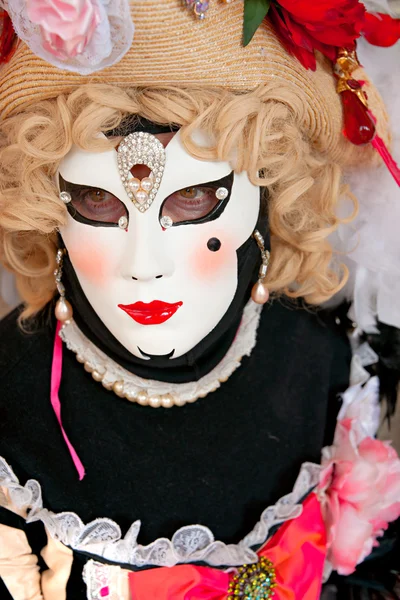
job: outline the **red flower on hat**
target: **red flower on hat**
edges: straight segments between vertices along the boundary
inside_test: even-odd
[[[8,14],[4,9],[0,8],[0,64],[7,62],[11,57],[15,48],[16,36],[11,20]]]
[[[335,60],[337,47],[353,48],[356,40],[360,35],[364,23],[365,7],[359,0],[281,0],[271,3],[268,15],[277,33],[289,52],[295,56],[302,63],[304,67],[312,70],[316,69],[315,49],[319,51],[333,61]]]
[[[370,44],[385,47],[393,46],[400,38],[400,19],[393,18],[389,15],[380,13],[366,13],[362,32],[364,37]]]

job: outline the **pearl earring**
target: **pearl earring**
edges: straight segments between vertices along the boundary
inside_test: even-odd
[[[57,267],[54,273],[56,285],[58,291],[60,295],[55,307],[55,315],[58,321],[63,323],[67,322],[71,320],[73,315],[73,310],[71,305],[65,298],[65,288],[61,280],[62,276],[63,259],[64,251],[60,249],[58,249],[56,257]]]
[[[269,263],[270,259],[270,252],[265,249],[264,240],[259,231],[255,229],[253,236],[259,248],[261,253],[262,263],[260,267],[258,277],[258,281],[254,285],[251,292],[251,296],[253,301],[258,304],[264,304],[268,301],[269,297],[269,293],[268,289],[266,285],[263,281],[267,273]]]

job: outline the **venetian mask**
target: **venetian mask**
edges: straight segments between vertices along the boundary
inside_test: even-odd
[[[196,159],[185,150],[178,131],[165,148],[157,136],[145,133],[134,133],[124,138],[118,149],[95,154],[74,147],[62,161],[59,170],[60,189],[68,207],[68,221],[60,232],[80,284],[91,306],[114,337],[131,353],[142,360],[157,357],[177,358],[192,349],[216,327],[234,298],[238,283],[237,251],[251,236],[257,222],[260,206],[259,188],[250,182],[246,173],[234,174],[229,163],[218,161],[209,162]]]

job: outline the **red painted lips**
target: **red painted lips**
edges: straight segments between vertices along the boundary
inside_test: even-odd
[[[130,305],[119,304],[118,307],[124,311],[134,320],[138,323],[144,325],[151,325],[162,324],[174,315],[180,306],[184,303],[181,301],[174,303],[167,303],[159,300],[155,300],[150,303],[137,302]]]

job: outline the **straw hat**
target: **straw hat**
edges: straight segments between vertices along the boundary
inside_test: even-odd
[[[131,11],[135,29],[133,44],[120,62],[99,72],[83,75],[58,68],[35,56],[25,43],[21,42],[11,59],[1,70],[0,113],[2,119],[21,111],[30,104],[71,92],[81,85],[91,82],[112,84],[126,87],[175,85],[181,87],[223,88],[238,92],[250,91],[260,85],[275,81],[304,98],[304,132],[319,149],[338,162],[350,164],[369,160],[373,153],[370,148],[353,147],[343,136],[343,118],[341,100],[337,93],[331,63],[319,54],[316,72],[308,71],[284,49],[268,22],[264,21],[247,47],[242,47],[243,3],[239,1],[229,4],[211,0],[209,13],[203,21],[196,21],[180,0],[131,0]],[[386,138],[387,121],[382,101],[372,85],[368,83],[367,90],[369,102],[373,112],[378,119],[380,136]],[[354,77],[366,80],[365,74],[356,72]],[[277,86],[277,100],[279,100],[279,86]]]

